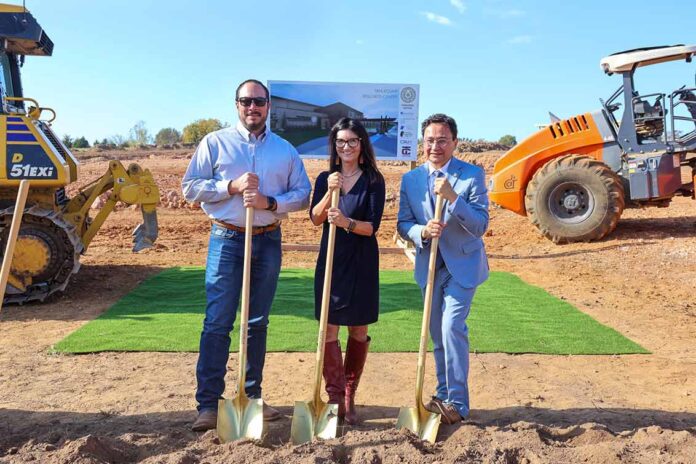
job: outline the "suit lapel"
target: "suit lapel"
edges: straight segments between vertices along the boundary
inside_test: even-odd
[[[457,159],[453,157],[451,163],[449,167],[447,177],[448,177],[448,181],[454,190],[457,183],[463,175],[464,168],[464,164]]]
[[[430,200],[430,197],[428,181],[428,167],[425,163],[419,167],[420,172],[417,185],[419,190],[419,197],[420,197],[424,207],[425,217],[426,220],[432,219],[434,215],[433,207]]]

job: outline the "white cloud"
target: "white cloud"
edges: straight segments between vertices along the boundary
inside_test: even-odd
[[[438,15],[432,12],[426,12],[421,12],[421,16],[422,15],[429,21],[442,25],[449,26],[453,24],[451,20],[448,18],[444,16]]]
[[[516,36],[507,40],[506,43],[511,44],[527,44],[532,42],[532,37],[528,35],[519,35],[521,36]]]
[[[355,39],[355,44],[358,45],[364,45],[365,43],[365,41],[361,39],[357,39],[356,41]]]
[[[450,0],[450,4],[461,14],[465,12],[467,8],[465,4],[464,4],[462,0]]]

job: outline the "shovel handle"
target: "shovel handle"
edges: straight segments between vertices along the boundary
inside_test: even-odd
[[[421,330],[417,370],[416,393],[416,404],[420,407],[422,404],[422,396],[425,368],[425,364],[429,334],[430,316],[432,308],[432,302],[435,271],[439,241],[439,237],[434,237],[431,242],[431,247],[429,259],[427,282],[424,298],[424,306]],[[441,220],[443,205],[443,198],[439,193],[436,197],[435,214],[434,220],[438,222]]]
[[[324,356],[324,352],[331,290],[333,263],[336,233],[336,224],[330,223],[329,228],[324,279],[323,286],[319,326],[318,343],[316,357],[314,393],[314,400],[316,404],[320,400],[321,384]],[[331,192],[331,208],[338,208],[340,190],[334,188]]]
[[[245,383],[247,352],[247,343],[249,310],[250,282],[253,226],[254,212],[254,207],[246,207],[245,229],[245,233],[242,290],[241,297],[240,332],[239,355],[238,353],[239,362],[238,385],[237,396],[246,396],[245,389]]]
[[[14,253],[14,250],[20,228],[30,184],[30,180],[22,180],[20,182],[14,211],[11,224],[3,261],[0,270],[0,310],[4,298]]]

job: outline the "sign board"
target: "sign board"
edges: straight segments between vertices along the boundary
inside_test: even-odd
[[[303,158],[328,158],[328,135],[331,128],[342,116],[359,120],[369,133],[377,160],[415,161],[417,156],[419,84],[389,84],[268,81],[271,98],[270,123],[271,130],[292,143]]]

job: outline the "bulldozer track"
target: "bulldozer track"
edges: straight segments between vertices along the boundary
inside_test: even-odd
[[[84,249],[82,242],[77,233],[74,226],[63,219],[60,212],[45,209],[35,205],[25,208],[22,223],[22,228],[30,225],[62,231],[58,244],[65,249],[64,259],[51,267],[54,271],[53,275],[29,286],[25,292],[21,292],[17,289],[9,285],[2,304],[12,303],[19,304],[37,300],[42,301],[50,295],[59,291],[63,291],[66,287],[72,274],[77,273],[80,267],[79,258]],[[5,230],[9,228],[14,211],[14,206],[0,210],[0,235],[4,235]],[[4,237],[1,251],[4,253]]]

